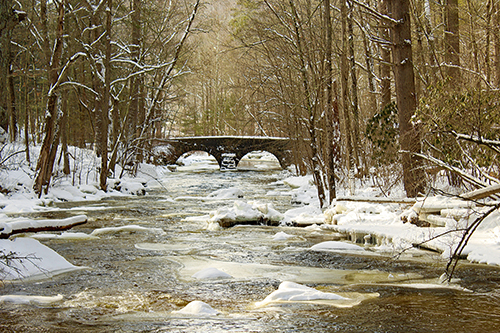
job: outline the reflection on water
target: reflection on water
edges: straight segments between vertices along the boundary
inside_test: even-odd
[[[269,191],[285,191],[286,187],[275,182],[281,177],[279,172],[214,172],[203,173],[179,172],[167,175],[162,184],[143,197],[115,198],[80,205],[73,203],[58,204],[60,214],[74,214],[75,209],[89,215],[89,222],[71,231],[90,234],[97,229],[115,227],[104,232],[94,232],[97,237],[77,239],[46,239],[42,241],[76,265],[90,268],[40,281],[5,285],[0,293],[48,296],[64,295],[62,300],[48,304],[16,305],[5,303],[0,305],[0,331],[91,332],[346,332],[500,332],[500,276],[498,268],[464,264],[457,272],[463,286],[471,291],[448,288],[411,288],[401,283],[435,283],[442,270],[441,264],[423,260],[394,262],[380,256],[361,256],[336,252],[314,252],[308,250],[313,244],[328,240],[338,239],[339,235],[327,232],[313,234],[305,229],[249,226],[209,231],[203,222],[185,218],[202,215],[223,205],[232,205],[231,201],[173,200],[181,196],[205,196],[218,189],[238,186],[244,193],[246,200],[269,200],[281,212],[290,207],[288,196],[266,197]],[[354,307],[337,307],[327,302],[273,303],[258,309],[254,305],[276,290],[283,280],[299,282],[324,292],[336,293],[361,302]],[[203,301],[222,313],[214,317],[203,318],[179,316],[171,313],[196,300]],[[230,274],[232,278],[221,280],[196,280],[192,275],[210,266]],[[272,240],[275,234],[283,230],[294,237],[279,241]],[[142,228],[115,228],[134,224]],[[161,228],[163,232],[147,232],[155,228]]]

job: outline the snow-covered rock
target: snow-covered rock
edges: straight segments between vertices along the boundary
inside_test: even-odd
[[[203,317],[209,317],[216,316],[220,314],[220,312],[214,309],[206,303],[201,301],[193,301],[188,304],[181,310],[172,311],[173,314],[177,314],[186,316]]]
[[[209,213],[209,223],[217,223],[223,227],[230,227],[239,224],[254,224],[263,223],[278,224],[283,219],[283,215],[274,209],[271,203],[264,204],[256,202],[246,202],[238,200],[234,202],[233,207],[222,207]]]
[[[214,267],[210,267],[205,269],[204,269],[192,275],[193,278],[200,280],[205,280],[224,279],[228,279],[232,278],[232,276]]]
[[[314,251],[362,251],[365,249],[364,248],[354,244],[344,242],[336,241],[326,241],[313,245],[310,249]]]
[[[32,277],[50,277],[56,274],[82,269],[70,263],[64,258],[51,249],[34,239],[28,238],[16,238],[12,240],[0,240],[0,254],[6,256],[13,256],[18,259],[10,260],[7,266],[6,258],[0,258],[2,269],[0,272],[0,280],[10,280],[27,278]]]
[[[237,188],[233,187],[229,188],[225,188],[217,190],[211,193],[207,196],[208,198],[227,199],[234,199],[241,198],[245,197],[243,191]]]
[[[288,281],[283,281],[280,285],[278,289],[270,294],[262,301],[255,304],[258,307],[262,307],[272,303],[281,302],[296,302],[316,300],[345,300],[346,298],[342,296],[332,293],[328,293],[319,291],[313,288],[309,287],[296,283]]]

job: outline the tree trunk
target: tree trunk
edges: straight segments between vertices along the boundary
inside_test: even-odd
[[[339,144],[340,136],[338,110],[335,97],[336,89],[334,89],[333,76],[332,56],[333,36],[333,32],[331,18],[330,0],[324,0],[325,25],[326,33],[326,48],[325,52],[326,66],[326,82],[327,86],[326,107],[327,131],[327,144],[328,144],[326,156],[327,181],[327,185],[329,192],[328,204],[331,205],[336,196],[336,191],[335,172],[340,167]]]
[[[494,2],[495,12],[495,31],[494,35],[495,45],[495,64],[496,80],[496,84],[497,90],[500,86],[500,35],[499,31],[500,27],[500,4],[496,1]]]
[[[313,177],[316,184],[320,206],[321,207],[325,206],[326,202],[326,195],[321,172],[321,158],[318,145],[318,136],[316,132],[316,125],[317,119],[315,109],[313,104],[310,84],[308,75],[307,74],[307,68],[303,43],[303,37],[301,31],[301,24],[293,0],[289,0],[289,2],[291,9],[297,48],[297,54],[299,58],[301,67],[300,70],[302,82],[302,87],[304,95],[304,101],[308,116],[308,127],[312,159],[311,157],[312,165]]]
[[[358,169],[362,167],[360,152],[360,130],[358,90],[358,82],[356,68],[354,42],[353,19],[353,4],[349,0],[347,1],[348,7],[348,13],[347,20],[348,34],[349,56],[349,65],[351,80],[351,104],[353,120],[352,126],[353,128],[353,133],[351,133],[355,165]]]
[[[365,33],[363,36],[363,43],[365,54],[365,61],[367,72],[367,79],[369,94],[368,100],[369,110],[368,115],[371,116],[377,111],[376,84],[376,80],[374,68],[373,45],[371,41],[369,36]],[[364,25],[365,30],[369,31],[370,28],[368,20],[365,18],[366,23]]]
[[[349,65],[347,56],[349,52],[348,29],[348,9],[346,3],[349,0],[341,0],[341,18],[342,38],[341,65],[341,74],[342,112],[345,142],[347,159],[346,158],[347,163],[349,187],[350,194],[354,196],[354,168],[355,164],[354,159],[354,150],[352,136],[352,132],[350,112],[351,108],[350,107],[351,101],[349,95],[348,83],[349,79]]]
[[[108,125],[110,101],[110,95],[111,73],[112,73],[110,61],[111,61],[111,38],[112,16],[112,0],[107,0],[106,17],[106,29],[104,38],[105,46],[104,69],[105,71],[103,97],[103,101],[101,107],[101,119],[100,138],[99,138],[101,150],[101,160],[100,183],[100,187],[103,191],[107,191],[108,161]]]
[[[420,153],[420,140],[418,130],[412,124],[411,119],[416,109],[415,86],[412,55],[411,40],[411,30],[409,4],[409,0],[402,0],[398,1],[392,0],[392,15],[394,20],[399,22],[393,26],[392,34],[394,65],[395,89],[398,109],[400,138],[400,146],[403,153],[402,158],[404,185],[408,197],[414,197],[418,194],[423,192],[423,185],[422,180],[424,179],[420,161],[413,153]]]
[[[445,60],[448,65],[447,74],[453,81],[452,86],[457,87],[460,85],[460,72],[459,68],[460,64],[460,52],[459,47],[460,43],[459,24],[459,19],[458,0],[447,0],[445,8],[445,33],[444,37],[445,49]]]
[[[9,120],[9,136],[11,142],[15,142],[17,138],[17,127],[16,104],[16,98],[15,94],[14,81],[12,75],[12,70],[9,70],[8,77],[8,82],[7,86],[8,90],[7,98],[8,102],[7,107],[7,112]]]
[[[491,81],[491,72],[490,59],[491,37],[491,24],[493,13],[493,1],[491,0],[487,0],[486,13],[486,39],[485,44],[486,42],[485,58],[484,58],[486,74],[486,81],[487,81],[489,85]]]
[[[40,198],[42,191],[47,195],[50,182],[55,158],[59,142],[59,133],[57,124],[58,116],[57,104],[58,98],[57,92],[50,89],[47,104],[47,108],[45,120],[45,135],[36,168],[37,174],[34,184],[34,190]],[[51,88],[55,85],[58,79],[58,69],[63,45],[62,38],[63,34],[64,12],[65,1],[59,2],[59,13],[56,36],[55,46],[52,52],[52,56],[50,56],[50,51],[48,37],[46,9],[46,1],[42,1],[41,20],[44,40],[43,44],[45,49],[44,50],[46,63],[46,67],[48,72],[48,82]]]
[[[70,174],[69,156],[68,147],[68,121],[67,93],[63,91],[62,95],[61,108],[62,113],[61,118],[61,129],[60,127],[61,135],[61,139],[63,163],[63,172],[66,176]]]
[[[9,130],[9,125],[12,126],[12,123],[15,118],[11,118],[14,115],[12,109],[14,100],[13,99],[12,79],[10,78],[11,52],[11,43],[12,31],[16,25],[18,23],[24,19],[24,15],[15,14],[13,10],[13,0],[0,0],[0,96],[3,96],[0,99],[0,125],[7,133]],[[11,138],[13,134],[12,131],[15,130],[15,125],[11,130]]]
[[[381,94],[380,105],[380,109],[384,109],[388,105],[391,103],[391,54],[390,47],[387,45],[390,41],[390,36],[389,29],[383,26],[380,30],[381,37],[384,42],[381,46],[380,81],[380,88]],[[381,14],[385,15],[389,15],[389,5],[388,0],[381,0],[379,3],[379,10]]]
[[[127,138],[129,142],[134,145],[138,145],[137,140],[141,130],[139,126],[143,124],[139,120],[139,100],[140,96],[139,92],[140,76],[134,76],[130,81],[130,87],[129,119],[130,119]],[[140,59],[141,31],[141,0],[134,0],[131,2],[132,6],[131,22],[132,26],[131,37],[131,56],[134,62],[139,63]]]

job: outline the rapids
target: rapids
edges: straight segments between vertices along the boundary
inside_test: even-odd
[[[452,288],[434,288],[444,264],[430,254],[422,252],[413,259],[395,261],[381,255],[359,254],[352,252],[310,252],[309,247],[322,241],[339,240],[342,236],[329,231],[315,232],[292,227],[245,226],[213,230],[206,228],[206,223],[188,217],[200,216],[229,203],[232,199],[210,200],[195,200],[222,188],[237,187],[243,191],[245,200],[259,200],[273,202],[275,208],[281,212],[291,208],[290,197],[283,194],[289,189],[278,181],[283,177],[280,170],[222,172],[209,168],[202,171],[187,167],[168,174],[144,196],[108,199],[96,202],[60,203],[52,213],[41,213],[40,217],[63,217],[84,213],[89,217],[89,222],[71,230],[94,236],[85,238],[41,238],[41,242],[58,252],[73,264],[86,269],[34,281],[7,282],[0,289],[0,295],[31,295],[54,301],[18,304],[0,300],[0,332],[319,332],[500,332],[500,269],[493,267],[465,264],[461,265],[457,273],[459,280]],[[340,295],[329,299],[313,299],[294,301],[267,301],[284,280],[315,288],[318,292]],[[179,311],[194,301],[204,312]],[[221,275],[213,279],[198,278],[201,272],[217,272]],[[284,231],[289,237],[272,237]],[[174,200],[180,197],[190,197],[190,200]]]

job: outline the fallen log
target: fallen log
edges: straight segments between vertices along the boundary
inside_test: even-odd
[[[358,202],[379,203],[387,203],[408,204],[412,204],[416,203],[416,200],[412,198],[400,198],[378,197],[354,197],[351,196],[347,197],[337,197],[336,201]]]
[[[60,231],[67,230],[75,226],[83,224],[87,222],[87,215],[79,215],[63,219],[32,220],[26,220],[0,223],[0,239],[6,239],[15,234],[25,233],[29,232],[52,231]]]

